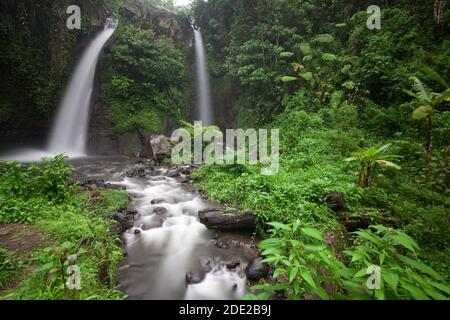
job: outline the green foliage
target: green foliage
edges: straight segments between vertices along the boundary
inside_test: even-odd
[[[383,167],[396,169],[400,169],[400,166],[388,160],[400,158],[398,156],[386,154],[387,150],[391,147],[390,143],[379,148],[373,147],[366,150],[355,153],[353,157],[344,160],[348,162],[352,162],[357,161],[360,167],[359,174],[359,181],[358,185],[361,187],[370,187],[372,184],[373,175],[374,175],[378,166]]]
[[[182,52],[176,48],[170,39],[156,37],[152,29],[140,28],[131,24],[120,24],[115,34],[116,41],[105,58],[105,65],[102,76],[103,81],[102,90],[102,99],[110,108],[108,115],[109,119],[114,123],[116,131],[120,133],[141,129],[156,133],[162,131],[162,118],[179,119],[183,112],[186,101],[185,91],[187,79]]]
[[[450,288],[442,283],[442,277],[431,268],[419,260],[418,261],[416,253],[420,249],[416,242],[410,237],[402,232],[378,225],[372,228],[376,231],[369,230],[356,232],[356,246],[345,252],[351,257],[351,261],[353,268],[360,269],[354,276],[361,285],[365,282],[357,276],[364,273],[370,265],[378,265],[381,269],[381,288],[374,290],[373,294],[376,299],[414,299],[421,300],[428,299],[447,300],[450,294]]]
[[[306,227],[298,222],[286,225],[277,222],[269,223],[273,228],[273,237],[262,241],[258,245],[262,250],[262,255],[266,256],[265,262],[272,264],[275,268],[273,278],[278,279],[282,283],[276,285],[266,284],[253,286],[251,290],[261,290],[265,292],[256,296],[250,294],[247,298],[267,299],[275,291],[283,291],[287,299],[304,299],[312,296],[322,299],[398,299],[415,299],[420,300],[427,299],[446,300],[450,295],[450,287],[442,283],[442,277],[431,268],[416,258],[416,251],[419,247],[416,242],[403,232],[378,225],[372,227],[375,231],[368,230],[355,232],[355,246],[348,249],[344,252],[349,258],[346,265],[340,260],[324,241],[322,233],[316,228]],[[370,276],[375,269],[380,270],[380,279],[379,288],[369,288],[367,284]]]
[[[21,270],[22,266],[22,262],[20,258],[16,255],[1,247],[0,248],[0,290],[8,285],[10,281],[17,277]]]
[[[73,191],[68,185],[73,168],[65,162],[68,156],[62,155],[57,155],[53,158],[45,158],[40,162],[27,165],[16,162],[2,162],[0,165],[0,201],[1,205],[0,212],[0,222],[31,222],[41,214],[43,208],[50,209],[48,204],[52,205],[60,204],[69,199]]]
[[[41,162],[28,165],[7,162],[2,164],[0,183],[1,196],[0,223],[15,222],[31,223],[38,227],[54,245],[48,248],[39,248],[34,252],[31,260],[25,263],[37,266],[31,275],[25,279],[17,290],[9,291],[5,299],[124,299],[123,295],[117,290],[115,283],[116,268],[122,257],[119,239],[110,233],[110,228],[114,222],[106,218],[108,214],[114,212],[128,204],[128,198],[126,192],[115,190],[99,190],[95,201],[90,194],[75,187],[66,185],[73,168],[65,163],[65,156],[59,155]],[[65,283],[68,260],[74,259],[73,254],[78,254],[73,262],[80,267],[82,289],[77,292],[68,292]],[[20,273],[20,264],[12,264],[12,258],[7,257],[0,273],[2,280],[16,276]],[[106,270],[107,274],[100,275],[100,270]]]

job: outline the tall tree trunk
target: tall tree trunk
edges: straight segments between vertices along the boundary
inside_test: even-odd
[[[431,171],[430,164],[432,159],[433,137],[432,130],[433,132],[433,125],[432,116],[430,113],[427,118],[428,125],[427,130],[426,154],[425,163],[425,181],[429,183],[431,175]]]

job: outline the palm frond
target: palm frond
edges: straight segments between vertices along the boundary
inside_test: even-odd
[[[379,148],[376,153],[378,154],[382,154],[386,152],[392,145],[392,143],[388,143],[390,144],[387,144]]]
[[[433,105],[438,105],[443,102],[446,101],[450,101],[450,88],[444,91],[444,92],[440,94],[436,94],[436,95],[432,102],[433,102]]]
[[[420,99],[429,103],[431,100],[430,96],[429,91],[426,87],[421,81],[421,80],[416,77],[417,76],[413,76],[409,78],[414,82],[413,87],[413,89],[417,96],[421,98]]]
[[[426,103],[426,101],[423,101],[418,95],[411,91],[404,89],[403,88],[403,92],[406,93],[406,94],[420,102],[422,104]]]
[[[426,76],[427,76],[434,81],[439,84],[444,88],[446,88],[450,87],[450,86],[444,78],[435,71],[435,70],[428,66],[423,66],[422,69],[424,72]]]

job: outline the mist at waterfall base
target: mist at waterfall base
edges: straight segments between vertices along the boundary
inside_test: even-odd
[[[73,158],[86,156],[86,146],[88,130],[89,112],[94,81],[96,66],[103,47],[110,38],[116,29],[117,23],[111,19],[107,19],[104,28],[92,41],[83,54],[81,59],[77,65],[68,85],[63,98],[58,108],[58,112],[53,124],[50,136],[46,150],[28,149],[13,150],[5,154],[0,156],[0,159],[4,159],[22,161],[36,161],[43,157],[60,153],[64,153]]]
[[[210,86],[208,69],[205,49],[202,36],[201,31],[195,27],[193,27],[195,47],[196,65],[197,87],[198,115],[199,119],[197,119],[203,121],[203,125],[210,125],[214,124],[213,118],[211,97],[210,90]]]

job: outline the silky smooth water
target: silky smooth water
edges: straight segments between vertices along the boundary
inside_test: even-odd
[[[198,217],[198,210],[217,206],[219,204],[204,199],[198,191],[194,190],[190,184],[181,182],[179,178],[172,177],[177,167],[152,167],[145,163],[137,164],[133,159],[96,157],[71,160],[76,169],[75,176],[76,181],[103,180],[115,185],[123,186],[132,199],[127,210],[134,213],[134,224],[122,236],[126,256],[118,269],[118,279],[121,289],[131,299],[239,299],[245,294],[247,286],[245,268],[258,254],[250,235],[239,235],[208,230]],[[128,177],[127,173],[135,168],[143,168],[152,172],[142,177]],[[192,274],[203,274],[201,281],[187,281],[187,275]],[[230,261],[239,262],[237,266],[229,268]]]
[[[198,108],[200,120],[203,122],[203,125],[210,125],[214,124],[212,103],[211,99],[209,77],[208,71],[208,67],[206,57],[206,53],[203,41],[202,35],[199,29],[193,28],[194,33],[195,47],[196,62],[197,86]]]
[[[116,23],[109,19],[102,30],[95,38],[84,53],[73,74],[60,105],[58,113],[53,126],[48,146],[48,150],[53,153],[64,152],[72,156],[86,155],[86,147],[90,105],[94,82],[94,77],[97,63],[103,47],[115,31],[116,27]]]
[[[110,38],[116,29],[117,23],[111,19],[107,19],[104,28],[93,40],[84,53],[75,70],[66,89],[64,96],[59,106],[58,112],[53,124],[50,137],[46,149],[22,148],[16,148],[1,154],[0,159],[5,160],[13,160],[25,162],[39,161],[43,157],[52,156],[58,153],[65,153],[71,158],[77,158],[86,156],[86,148],[88,129],[89,115],[89,111],[94,82],[94,77],[97,63],[103,47]]]

